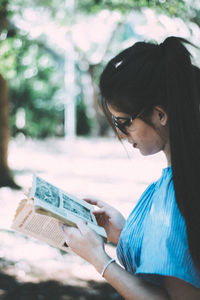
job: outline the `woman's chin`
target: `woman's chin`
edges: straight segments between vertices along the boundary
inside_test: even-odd
[[[160,151],[149,151],[144,149],[138,148],[137,148],[143,156],[146,156],[153,155],[159,152]]]

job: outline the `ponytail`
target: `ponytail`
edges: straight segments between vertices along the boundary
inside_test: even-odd
[[[164,43],[159,46],[164,55],[165,63],[164,71],[165,77],[166,100],[167,106],[171,153],[171,159],[176,201],[181,213],[185,220],[186,224],[189,247],[191,255],[196,266],[200,269],[200,114],[199,110],[200,96],[200,70],[191,64],[190,55],[188,51],[182,44],[182,42],[188,43],[188,41],[180,38],[170,37],[165,40]]]

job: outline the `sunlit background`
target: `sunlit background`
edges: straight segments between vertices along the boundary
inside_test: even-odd
[[[98,86],[99,77],[106,63],[120,51],[138,41],[162,42],[168,35],[182,36],[200,47],[200,1],[184,0],[177,1],[153,0],[128,0],[124,1],[118,0],[103,1],[99,0],[52,0],[0,0],[0,163],[0,208],[0,263],[1,267],[0,290],[0,299],[24,300],[39,299],[120,299],[113,289],[109,288],[91,266],[74,254],[65,254],[43,243],[9,230],[18,203],[24,196],[24,191],[31,186],[33,172],[68,192],[80,197],[88,196],[101,199],[116,207],[127,217],[142,193],[149,183],[157,179],[166,165],[165,157],[160,153],[150,157],[142,157],[139,152],[125,142],[123,147],[114,136],[98,106],[99,91]],[[196,65],[200,63],[199,49],[190,48]],[[115,247],[106,245],[108,252],[115,257]]]

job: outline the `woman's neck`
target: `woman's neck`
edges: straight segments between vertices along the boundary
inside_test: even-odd
[[[167,165],[170,166],[171,166],[171,154],[170,143],[168,143],[170,142],[166,143],[165,148],[164,147],[163,151],[166,157],[167,161]]]

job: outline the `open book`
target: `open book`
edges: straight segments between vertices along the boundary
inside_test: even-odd
[[[93,213],[93,206],[78,198],[65,192],[34,174],[32,187],[30,192],[26,199],[23,199],[19,204],[11,228],[15,230],[31,236],[37,239],[48,243],[53,246],[61,249],[65,251],[69,250],[58,224],[60,221],[71,226],[76,226],[78,220],[81,219],[87,221],[88,226],[104,238],[105,242],[107,238],[106,233],[103,227],[98,226],[96,219]]]

